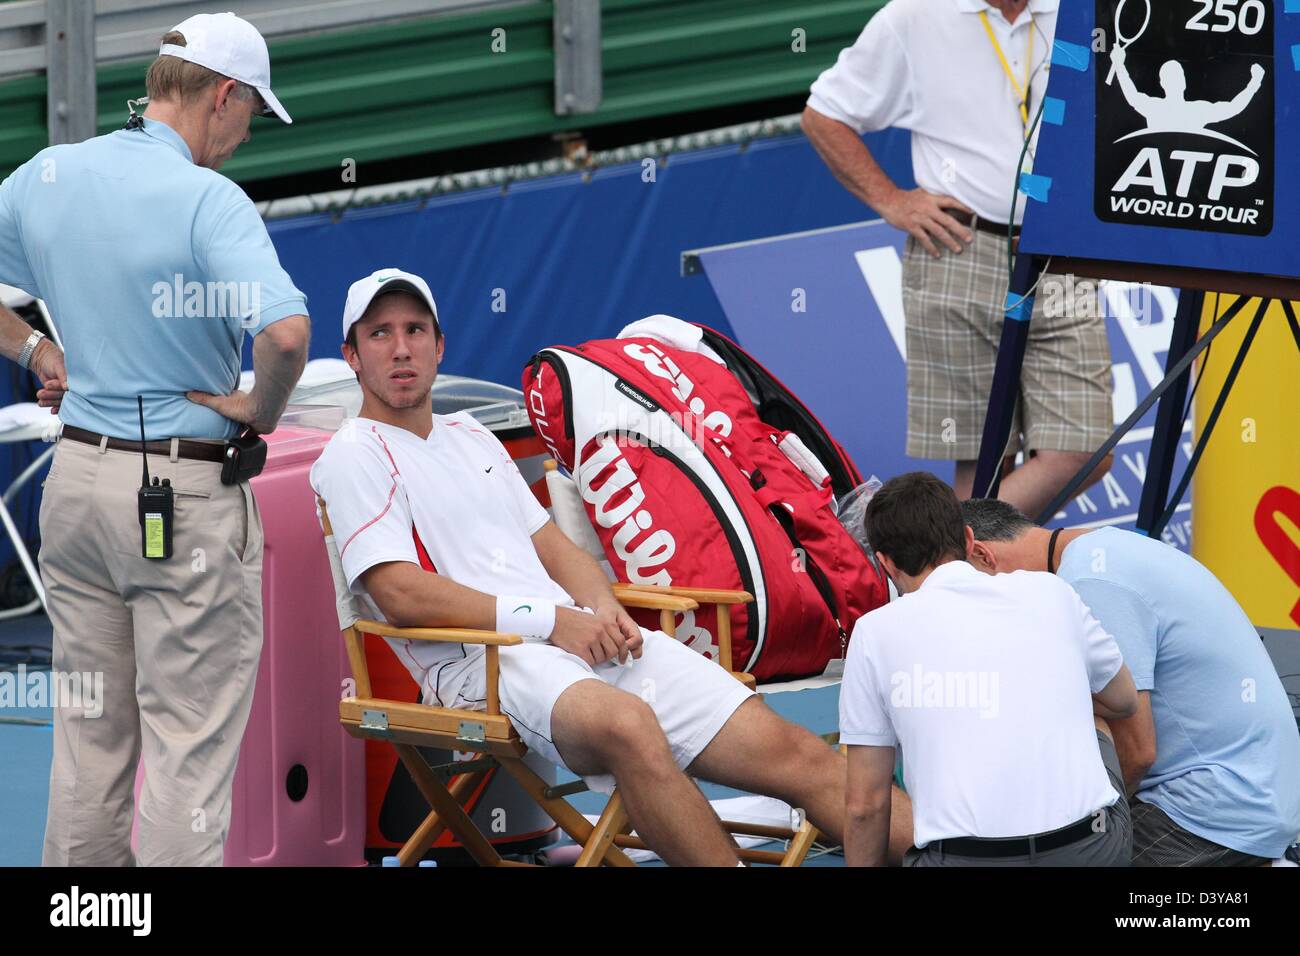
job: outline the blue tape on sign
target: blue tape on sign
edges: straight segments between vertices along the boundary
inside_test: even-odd
[[[1300,71],[1300,44],[1293,45],[1291,52],[1292,52],[1293,62],[1294,68],[1298,71]]]
[[[1091,52],[1089,47],[1071,43],[1067,41],[1057,39],[1054,40],[1051,60],[1052,64],[1086,72],[1090,66]]]
[[[1030,198],[1046,203],[1048,199],[1048,193],[1052,184],[1052,177],[1037,175],[1029,173],[1022,173],[1019,182],[1019,191]]]
[[[1284,13],[1300,13],[1300,0],[1285,0],[1284,7]]]
[[[1055,125],[1060,125],[1064,124],[1066,104],[1064,99],[1052,97],[1046,97],[1043,104],[1043,122]]]
[[[1008,291],[1004,305],[1004,312],[1007,317],[1015,321],[1028,321],[1032,314],[1034,299],[1033,294],[1023,295]]]

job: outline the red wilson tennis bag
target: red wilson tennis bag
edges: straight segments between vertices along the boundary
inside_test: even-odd
[[[856,618],[887,601],[887,584],[836,518],[831,502],[863,481],[850,459],[803,404],[739,346],[713,330],[658,316],[625,329],[624,337],[542,350],[525,369],[522,382],[533,427],[574,480],[617,578],[631,583],[743,589],[756,596],[753,605],[733,609],[733,665],[762,679],[820,674],[830,660],[841,658]],[[692,648],[716,660],[716,610],[704,606],[687,614],[679,633]],[[656,612],[632,611],[642,627],[658,628]],[[634,331],[654,323],[671,334],[652,337]],[[693,339],[703,351],[665,344]]]

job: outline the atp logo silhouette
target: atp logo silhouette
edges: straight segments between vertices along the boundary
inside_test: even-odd
[[[1094,211],[1102,221],[1266,236],[1272,229],[1274,198],[1274,106],[1272,9],[1261,0],[1097,0],[1097,24],[1107,33],[1106,51],[1097,55]]]
[[[1211,124],[1223,122],[1242,113],[1262,86],[1266,71],[1260,64],[1252,64],[1250,79],[1243,90],[1230,101],[1218,102],[1186,99],[1187,82],[1184,67],[1176,60],[1167,61],[1160,67],[1159,78],[1163,96],[1148,95],[1137,89],[1125,67],[1126,54],[1124,48],[1118,46],[1112,55],[1116,73],[1126,100],[1147,122],[1146,128],[1130,133],[1115,142],[1120,142],[1146,134],[1164,132],[1182,133],[1212,137],[1232,144],[1253,154],[1254,150],[1230,136],[1207,128]]]

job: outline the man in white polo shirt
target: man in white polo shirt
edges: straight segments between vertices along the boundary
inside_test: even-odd
[[[890,822],[890,786],[897,744],[902,748],[906,788],[913,805],[915,850],[908,851],[905,866],[1127,866],[1130,858],[1130,824],[1118,757],[1101,717],[1122,719],[1136,712],[1137,690],[1115,644],[1069,586],[1052,575],[1027,572],[987,577],[965,561],[972,543],[953,490],[931,474],[916,472],[890,479],[869,502],[866,520],[869,541],[902,597],[858,620],[850,645],[840,703],[840,739],[849,749],[845,853],[849,865],[882,864]]]
[[[1018,234],[1026,199],[1016,191],[1019,173],[1032,165],[1034,146],[1024,147],[1045,92],[1059,0],[892,0],[870,20],[856,42],[812,85],[802,127],[830,169],[852,194],[908,236],[902,268],[908,375],[908,456],[956,461],[957,495],[970,498],[1006,303],[1009,233]],[[1034,308],[1008,462],[1021,447],[1034,456],[1002,481],[1000,495],[1029,513],[1038,512],[1106,439],[1112,428],[1110,353],[1102,314],[1045,314],[1044,308],[1062,279],[1045,275]],[[911,130],[914,190],[897,187],[872,157],[860,134],[888,127]],[[1107,458],[1089,479],[1098,481],[1111,464]]]
[[[466,413],[433,416],[430,391],[446,346],[430,291],[419,277],[390,268],[352,284],[345,309],[343,354],[358,375],[364,396],[360,414],[335,435],[311,471],[311,485],[326,502],[348,585],[390,623],[408,626],[475,628],[522,634],[527,643],[500,649],[500,705],[529,749],[587,778],[597,790],[621,789],[629,817],[641,837],[669,864],[738,865],[735,847],[689,775],[788,801],[837,842],[842,836],[845,760],[817,736],[779,717],[725,670],[661,632],[642,631],[620,607],[601,568],[550,521],[500,442]],[[482,647],[402,641],[394,648],[421,686],[427,704],[482,709],[487,698]],[[895,850],[900,857],[910,831],[903,822]],[[910,822],[905,796],[896,812]]]

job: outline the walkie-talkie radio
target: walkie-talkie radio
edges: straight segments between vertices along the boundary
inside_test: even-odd
[[[172,558],[174,506],[173,489],[168,478],[159,479],[155,475],[151,484],[148,468],[143,413],[143,397],[138,395],[141,436],[143,479],[138,494],[139,519],[142,533],[142,556],[147,559],[162,560]]]

